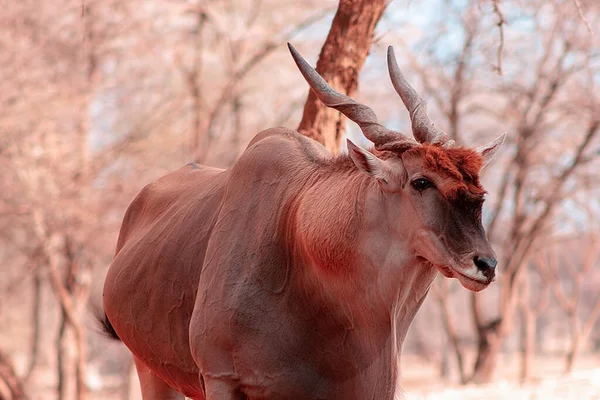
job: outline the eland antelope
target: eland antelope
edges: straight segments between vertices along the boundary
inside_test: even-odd
[[[500,147],[505,135],[477,149],[458,146],[426,116],[426,103],[408,83],[398,68],[391,46],[388,50],[388,69],[394,87],[410,114],[413,137],[384,128],[370,108],[334,91],[290,44],[293,60],[321,102],[339,111],[357,124],[375,147],[369,152],[348,141],[348,154],[332,156],[322,145],[290,129],[274,128],[259,132],[231,168],[224,170],[191,164],[161,178],[142,189],[127,210],[121,228],[115,256],[106,276],[103,297],[105,330],[122,341],[133,354],[144,399],[196,399],[219,400],[248,399],[394,399],[399,393],[399,357],[405,335],[438,272],[449,278],[457,278],[466,289],[479,292],[493,281],[497,261],[480,221],[485,192],[478,175]]]

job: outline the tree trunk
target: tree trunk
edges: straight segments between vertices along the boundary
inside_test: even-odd
[[[75,334],[76,358],[75,362],[76,390],[77,400],[86,400],[88,392],[86,382],[87,360],[87,338],[83,324],[79,324],[78,326],[74,326]]]
[[[0,351],[0,400],[25,400],[28,398],[25,393],[22,381],[16,373],[10,359]]]
[[[67,393],[74,392],[77,400],[87,400],[87,390],[85,382],[86,371],[87,343],[86,331],[82,319],[90,290],[91,278],[90,271],[79,263],[77,254],[80,250],[80,245],[76,244],[69,235],[65,235],[62,250],[62,258],[58,253],[58,247],[49,245],[46,251],[49,275],[52,288],[60,303],[62,320],[57,343],[59,380],[58,389],[59,399],[71,398]],[[66,263],[66,275],[63,279],[58,269],[63,259]]]
[[[42,303],[41,299],[42,295],[42,280],[40,268],[37,268],[34,273],[33,290],[33,303],[32,318],[33,334],[31,340],[31,354],[24,380],[28,381],[39,360],[40,346],[42,338],[41,324],[42,308]]]
[[[504,301],[504,306],[500,317],[488,323],[481,323],[481,314],[475,318],[477,322],[477,335],[478,341],[477,356],[470,381],[479,384],[488,383],[492,382],[496,367],[498,358],[501,351],[507,333],[512,331],[514,315],[516,311],[516,297],[515,292],[514,288]],[[477,303],[479,298],[473,293],[473,299]]]
[[[442,349],[442,356],[440,361],[439,376],[442,380],[442,381],[446,382],[450,381],[451,377],[451,372],[449,360],[449,352],[447,340]]]
[[[459,338],[450,309],[449,300],[447,294],[447,288],[448,282],[444,280],[442,284],[445,288],[445,295],[439,297],[439,304],[443,323],[448,343],[452,350],[456,359],[457,367],[461,384],[465,384],[467,381],[465,370],[463,353],[459,342]],[[449,350],[444,349],[444,356]]]
[[[520,380],[523,384],[530,376],[530,372],[531,360],[535,350],[536,324],[536,317],[533,311],[523,306],[522,313],[521,352],[521,361]]]
[[[499,353],[502,345],[501,328],[501,324],[500,320],[495,320],[479,329],[478,342],[477,357],[472,376],[470,381],[478,384],[492,381]]]
[[[531,249],[532,240],[520,249],[518,245],[513,246],[517,248],[511,257],[519,257],[509,259],[505,273],[502,278],[504,284],[501,290],[501,307],[500,316],[490,322],[484,322],[483,313],[481,305],[481,296],[476,293],[471,293],[472,305],[472,311],[477,330],[478,342],[477,357],[471,380],[475,383],[490,383],[493,379],[498,357],[507,333],[512,331],[521,293],[519,289],[523,274],[523,266],[526,262],[526,258]]]
[[[528,269],[523,270],[522,280],[519,289],[520,295],[518,301],[518,305],[521,313],[520,358],[520,368],[519,377],[521,383],[525,383],[530,375],[531,358],[534,352],[536,329],[536,315],[541,311],[544,306],[544,301],[540,299],[537,303],[537,307],[534,308],[532,304],[530,286],[530,273]]]
[[[564,374],[571,374],[573,371],[575,360],[579,352],[579,349],[581,345],[581,337],[578,324],[579,322],[575,311],[573,310],[569,316],[569,320],[571,327],[571,341],[569,350],[568,350],[565,362],[565,367]]]
[[[68,323],[63,311],[62,321],[57,342],[58,354],[57,353],[58,367],[58,396],[59,400],[74,398],[78,400],[87,400],[87,388],[85,383],[87,350],[85,331],[82,324],[74,325]],[[74,392],[76,397],[68,395]]]
[[[317,72],[330,84],[332,88],[345,95],[352,96],[356,90],[357,86],[359,73],[363,66],[372,43],[374,30],[385,9],[386,1],[382,0],[340,0],[338,9],[334,17],[330,31],[321,51],[316,67]],[[344,131],[344,123],[345,119],[339,111],[328,108],[321,103],[313,92],[309,91],[302,118],[298,129],[301,133],[318,141],[334,154],[338,152],[340,144]]]
[[[579,352],[580,344],[581,340],[580,342],[579,338],[575,338],[572,342],[569,350],[566,357],[565,368],[565,374],[571,374],[573,371],[576,358]]]
[[[63,400],[68,399],[69,374],[69,370],[68,366],[69,362],[69,353],[68,349],[69,341],[66,337],[67,325],[64,311],[61,311],[61,323],[56,344],[57,352],[57,400]]]
[[[86,364],[86,359],[87,353],[85,339],[85,332],[80,324],[75,326],[67,322],[64,311],[62,314],[62,321],[57,342],[58,352],[57,358],[58,362],[58,400],[70,399],[85,400],[87,397],[87,390],[85,382]],[[75,395],[69,395],[70,393]]]
[[[72,359],[72,369],[75,380],[75,391],[77,400],[87,400],[86,376],[87,356],[87,342],[86,331],[82,319],[90,291],[91,278],[90,273],[77,259],[77,254],[79,251],[78,245],[68,236],[66,236],[64,251],[65,258],[67,262],[67,274],[66,287],[72,300],[73,308],[73,314],[76,318],[66,320],[72,339],[74,347],[74,355]]]

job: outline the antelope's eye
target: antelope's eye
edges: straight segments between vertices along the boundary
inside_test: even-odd
[[[418,179],[414,179],[411,183],[411,185],[415,190],[419,191],[422,191],[428,188],[433,186],[432,182],[427,179],[423,178],[416,178]]]

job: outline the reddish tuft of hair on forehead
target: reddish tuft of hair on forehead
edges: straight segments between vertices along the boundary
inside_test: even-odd
[[[444,195],[451,199],[464,196],[469,200],[474,201],[482,201],[483,197],[486,192],[481,185],[479,181],[479,174],[484,162],[482,156],[474,150],[465,147],[445,148],[435,145],[424,143],[422,146],[414,147],[404,152],[403,157],[419,158],[423,160],[424,164],[424,168],[441,175],[451,178],[455,185],[448,186],[444,191]]]

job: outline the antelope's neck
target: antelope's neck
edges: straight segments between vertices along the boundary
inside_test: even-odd
[[[300,257],[307,264],[302,273],[306,288],[325,301],[329,301],[331,307],[338,308],[340,316],[351,315],[354,326],[378,330],[384,326],[389,326],[387,333],[392,335],[399,351],[409,326],[422,303],[437,272],[430,264],[418,261],[410,243],[411,231],[400,235],[387,228],[388,223],[384,203],[386,198],[375,180],[359,172],[345,176],[333,176],[319,180],[309,187],[300,199],[295,220],[295,230]]]
[[[437,272],[432,266],[418,261],[410,243],[410,231],[399,235],[386,228],[385,197],[377,183],[367,177],[362,180],[360,175],[346,179],[324,180],[311,185],[300,198],[295,212],[293,233],[296,251],[297,295],[302,301],[304,312],[312,314],[311,322],[322,339],[323,352],[328,353],[330,348],[336,348],[335,357],[323,361],[333,371],[345,370],[345,379],[351,376],[362,387],[371,388],[375,386],[381,391],[376,398],[392,398],[399,390],[399,358],[406,333],[424,299]]]

